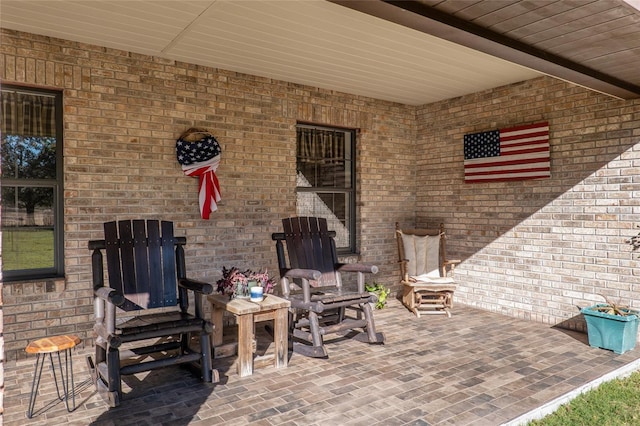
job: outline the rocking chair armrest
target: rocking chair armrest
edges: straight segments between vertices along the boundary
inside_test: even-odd
[[[283,276],[287,278],[297,278],[309,280],[318,280],[322,276],[321,272],[317,270],[307,269],[299,269],[287,269]]]
[[[377,274],[379,268],[375,265],[364,264],[354,263],[349,263],[345,264],[338,264],[336,269],[341,272],[357,272]]]
[[[180,278],[179,281],[179,286],[187,289],[196,292],[208,295],[213,293],[213,286],[209,283],[201,281],[191,279],[187,278]]]
[[[443,263],[446,265],[455,265],[461,263],[461,260],[459,259],[455,259],[457,260],[448,260]]]
[[[94,295],[98,298],[113,305],[118,306],[122,306],[125,302],[125,298],[123,294],[116,290],[112,288],[108,287],[101,287],[94,290]]]

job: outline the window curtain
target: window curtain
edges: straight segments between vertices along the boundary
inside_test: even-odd
[[[308,128],[300,128],[297,134],[297,147],[298,161],[304,162],[331,163],[332,160],[337,161],[343,161],[345,156],[345,136],[344,132],[337,132],[333,131]]]
[[[2,108],[0,112],[1,120],[1,130],[3,134],[19,135],[25,137],[56,137],[55,110],[55,98],[48,96],[42,96],[9,91],[2,91]]]

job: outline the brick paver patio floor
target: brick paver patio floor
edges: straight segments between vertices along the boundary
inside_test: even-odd
[[[451,318],[432,316],[415,317],[394,299],[388,308],[375,312],[377,329],[386,333],[386,345],[370,345],[349,339],[337,339],[328,346],[329,359],[314,359],[292,354],[287,369],[259,368],[252,376],[240,378],[229,361],[213,363],[221,370],[222,382],[214,385],[201,383],[186,370],[176,367],[129,376],[126,380],[124,400],[119,407],[110,409],[95,392],[88,375],[85,356],[93,352],[91,347],[79,347],[74,354],[77,409],[68,414],[63,402],[55,401],[55,388],[49,371],[45,368],[33,420],[26,419],[34,358],[7,363],[5,370],[4,426],[41,425],[246,425],[478,425],[525,424],[531,413],[606,376],[614,376],[637,368],[640,348],[619,356],[609,351],[588,347],[586,335],[457,305]]]

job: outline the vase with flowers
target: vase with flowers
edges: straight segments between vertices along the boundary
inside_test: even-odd
[[[227,268],[223,266],[222,273],[222,278],[217,281],[217,292],[227,294],[232,298],[249,298],[251,293],[251,288],[255,286],[263,287],[263,294],[271,293],[275,283],[266,270],[263,272],[254,272],[249,269],[242,271],[236,267]]]

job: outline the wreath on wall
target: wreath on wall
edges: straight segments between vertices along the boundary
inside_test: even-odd
[[[198,128],[190,128],[181,134],[176,143],[176,151],[177,159],[180,164],[185,175],[199,178],[199,205],[202,219],[209,219],[210,213],[217,210],[217,203],[221,200],[219,182],[215,172],[219,164],[221,155],[221,149],[219,144],[215,137],[206,129]]]

